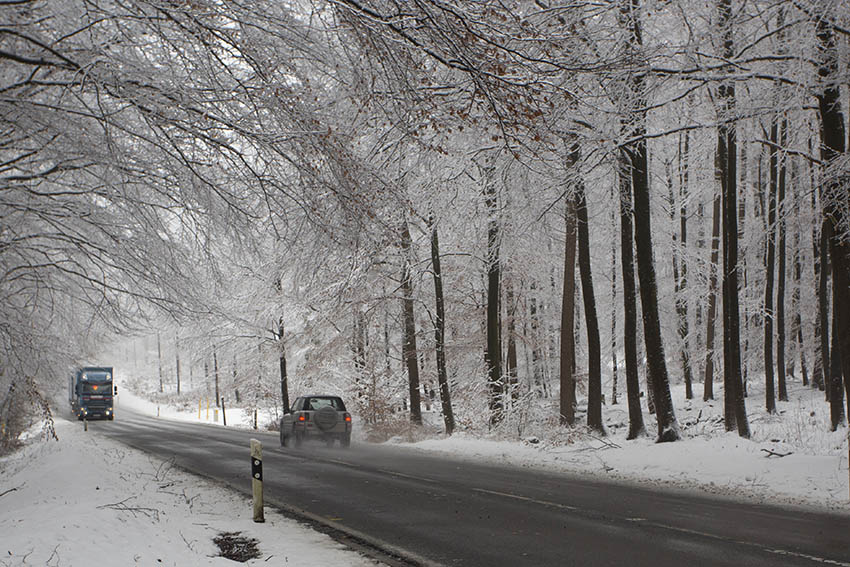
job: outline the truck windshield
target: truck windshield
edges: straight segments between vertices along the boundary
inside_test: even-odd
[[[112,383],[110,382],[97,383],[83,382],[82,385],[82,392],[86,394],[93,394],[106,395],[111,394],[112,388]]]

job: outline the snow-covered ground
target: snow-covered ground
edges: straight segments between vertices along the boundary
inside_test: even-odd
[[[241,537],[257,539],[260,556],[245,565],[315,564],[341,567],[375,565],[372,561],[343,547],[330,538],[266,508],[265,523],[253,523],[251,501],[245,496],[170,466],[170,464],[91,432],[86,433],[78,422],[55,421],[59,442],[31,440],[23,450],[0,460],[0,566],[44,565],[54,567],[90,564],[109,566],[156,565],[185,567],[235,565],[233,561],[219,556],[221,550],[212,540],[223,533],[240,532]],[[124,394],[122,403],[127,404],[130,398]]]
[[[212,539],[224,532],[236,532],[259,541],[260,558],[247,562],[248,566],[319,560],[324,567],[374,564],[327,537],[267,509],[265,524],[253,524],[248,498],[174,468],[160,460],[100,436],[84,433],[78,423],[58,420],[59,442],[29,442],[25,449],[0,461],[0,565],[75,565],[92,556],[92,546],[97,546],[97,556],[115,565],[228,565]],[[604,408],[609,435],[603,438],[580,431],[550,428],[536,432],[529,424],[521,442],[494,438],[481,440],[461,432],[447,439],[438,435],[411,443],[397,437],[391,441],[411,448],[489,462],[541,468],[674,489],[695,490],[743,499],[850,513],[847,430],[827,431],[828,409],[820,392],[799,386],[792,389],[790,402],[778,403],[779,415],[769,415],[760,409],[760,400],[753,391],[747,405],[754,438],[745,440],[722,429],[722,401],[685,400],[680,388],[673,392],[684,441],[658,445],[650,437],[626,442],[627,409],[625,403]],[[129,408],[166,418],[214,423],[214,412],[180,411],[137,398],[125,389],[116,407]],[[238,408],[227,409],[228,426],[245,426],[251,419]],[[649,430],[654,427],[652,416],[645,416]]]

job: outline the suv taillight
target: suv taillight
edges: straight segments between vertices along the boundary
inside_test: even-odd
[[[351,416],[350,414],[346,412],[344,415],[344,421],[350,423],[352,420]]]
[[[297,418],[299,422],[302,422],[309,421],[309,414],[303,413],[299,413]]]

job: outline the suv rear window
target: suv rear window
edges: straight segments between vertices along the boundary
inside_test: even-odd
[[[337,411],[345,411],[345,406],[342,400],[338,397],[313,397],[305,399],[302,409],[307,410],[317,411],[325,407],[331,407]]]

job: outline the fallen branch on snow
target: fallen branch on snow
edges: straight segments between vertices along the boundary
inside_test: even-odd
[[[780,457],[785,457],[790,455],[794,453],[793,452],[781,453],[773,451],[773,450],[763,448],[760,450],[766,453],[767,453],[766,457],[769,458],[773,456]]]
[[[136,518],[138,514],[142,514],[148,517],[152,517],[157,521],[159,521],[159,510],[152,508],[133,506],[127,506],[125,503],[135,497],[131,497],[116,503],[102,505],[97,507],[99,509],[111,509],[124,512],[129,512]]]
[[[16,487],[6,490],[1,493],[0,492],[0,497],[4,496],[23,487],[25,485],[21,485],[17,487]]]

